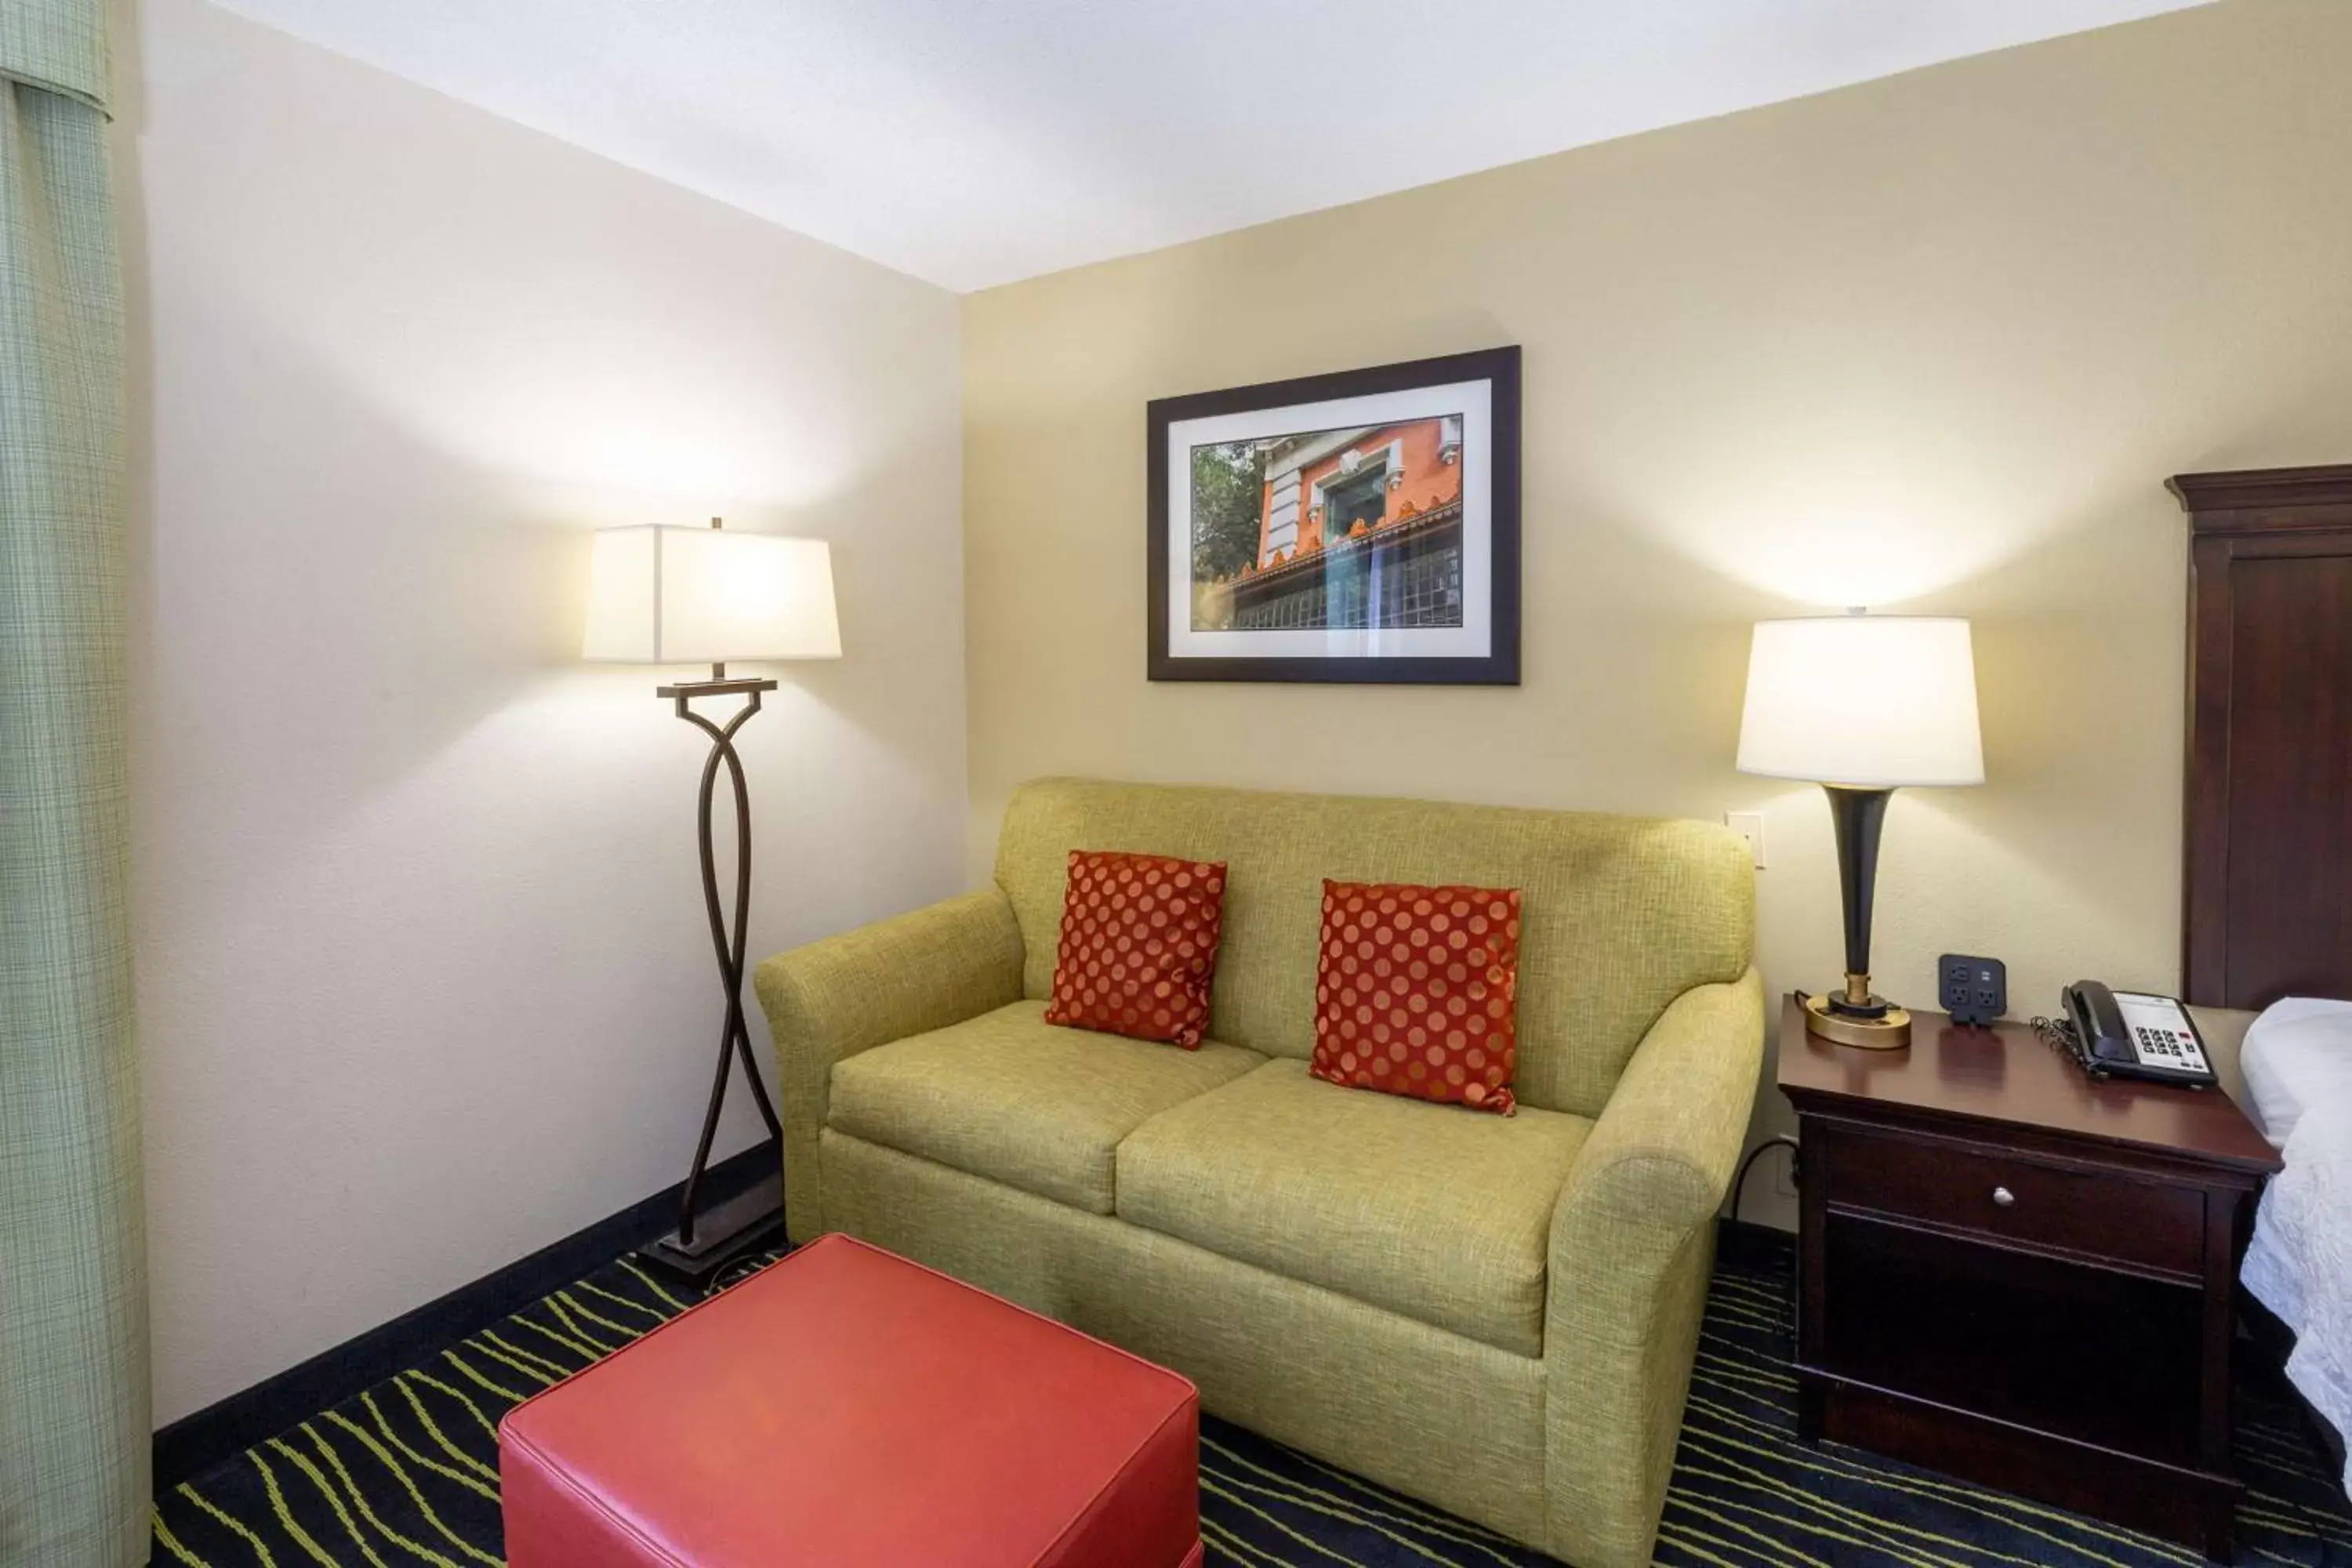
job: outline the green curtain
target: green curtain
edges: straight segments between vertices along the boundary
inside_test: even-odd
[[[11,1568],[130,1568],[149,1559],[151,1434],[139,1137],[125,890],[127,822],[122,582],[122,319],[106,132],[108,61],[103,0],[0,0],[0,1562]]]

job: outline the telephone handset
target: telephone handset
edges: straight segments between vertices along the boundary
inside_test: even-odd
[[[2115,991],[2096,981],[2079,981],[2063,990],[2062,998],[2074,1037],[2068,1043],[2080,1064],[2095,1077],[2112,1075],[2168,1083],[2203,1086],[2216,1083],[2194,1022],[2178,999],[2156,994]]]

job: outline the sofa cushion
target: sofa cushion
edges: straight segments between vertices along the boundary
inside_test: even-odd
[[[1409,1099],[1354,1091],[1313,1079],[1305,1061],[1276,1058],[1234,1081],[1150,1118],[1118,1147],[1117,1212],[1121,1218],[1306,1283],[1315,1284],[1523,1355],[1541,1353],[1548,1231],[1556,1199],[1592,1123],[1581,1117],[1524,1107],[1511,1119]]]
[[[1042,1020],[1042,1003],[1020,1002],[941,1029],[907,1037],[845,1058],[832,1068],[828,1125],[856,1137],[1102,1215],[1114,1209],[1114,1153],[1121,1140],[1152,1116],[1242,1076],[1265,1059],[1253,1052],[1207,1040],[1196,1051],[1049,1026]]]

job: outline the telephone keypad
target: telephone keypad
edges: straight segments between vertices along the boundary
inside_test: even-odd
[[[2171,998],[2132,993],[2115,993],[2121,1022],[2140,1065],[2188,1078],[2206,1076],[2210,1072],[2207,1058],[2180,1005]]]
[[[2189,1070],[2202,1068],[2202,1055],[2195,1049],[2193,1038],[2172,1030],[2137,1025],[2133,1029],[2141,1059]]]

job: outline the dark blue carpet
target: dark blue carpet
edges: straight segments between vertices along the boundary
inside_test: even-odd
[[[158,1499],[155,1563],[212,1568],[355,1564],[379,1568],[503,1568],[496,1472],[495,1423],[516,1402],[641,1335],[687,1304],[625,1261],[611,1264],[510,1319]],[[1839,1447],[1808,1448],[1795,1441],[1789,1248],[1776,1243],[1728,1254],[1717,1271],[1658,1552],[1660,1563],[1724,1565],[2126,1568],[2199,1562],[2188,1550]],[[1212,1419],[1202,1432],[1202,1507],[1210,1563],[1242,1568],[1538,1564],[1549,1562],[1488,1532]],[[2288,1408],[2254,1376],[2247,1388],[2238,1463],[2252,1489],[2240,1515],[2240,1563],[2352,1568],[2352,1520]]]

